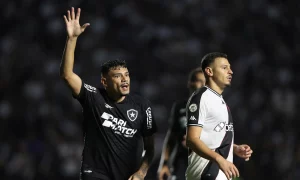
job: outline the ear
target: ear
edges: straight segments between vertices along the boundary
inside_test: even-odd
[[[101,79],[101,83],[106,90],[107,87],[107,79],[106,78],[102,76]]]
[[[208,74],[206,75],[210,77],[213,76],[213,72],[211,67],[206,67],[205,69],[205,73]]]

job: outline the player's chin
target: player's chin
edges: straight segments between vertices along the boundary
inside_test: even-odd
[[[127,96],[130,92],[130,90],[125,90],[127,91],[121,91],[121,95],[123,96]]]
[[[230,87],[231,86],[231,82],[229,82],[225,84],[226,87]]]

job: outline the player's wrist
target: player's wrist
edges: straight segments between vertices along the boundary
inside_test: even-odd
[[[214,161],[218,163],[218,164],[223,160],[225,159],[220,155],[217,155],[214,160],[216,160]]]
[[[137,175],[141,178],[145,178],[146,174],[147,174],[147,170],[143,169],[144,170],[139,170],[137,173]]]
[[[78,36],[67,36],[68,41],[76,41],[78,38]]]

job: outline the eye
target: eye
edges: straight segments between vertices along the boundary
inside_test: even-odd
[[[119,75],[114,75],[114,78],[119,78],[121,76]]]

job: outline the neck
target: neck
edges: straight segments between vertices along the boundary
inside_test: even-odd
[[[122,102],[125,98],[127,96],[117,95],[116,95],[107,91],[108,97],[116,103],[118,103]]]
[[[190,89],[189,92],[189,96],[190,96],[197,90],[191,89]]]
[[[206,87],[207,86],[215,91],[220,94],[222,94],[224,90],[224,88],[223,88],[218,85],[213,81],[209,81],[206,83]]]

